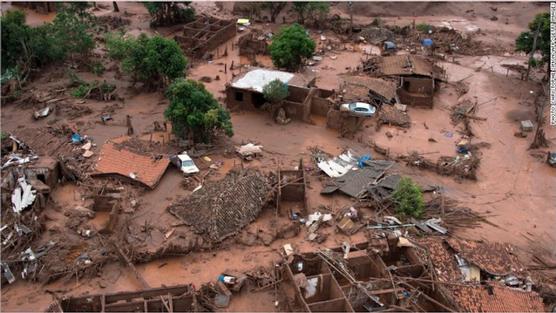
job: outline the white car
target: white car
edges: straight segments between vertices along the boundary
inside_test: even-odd
[[[178,167],[182,172],[188,175],[190,174],[194,174],[199,172],[199,170],[189,155],[185,151],[180,154],[174,156],[170,158],[172,163]]]
[[[370,104],[361,102],[354,102],[350,103],[342,104],[340,108],[341,111],[345,111],[350,113],[350,114],[354,116],[365,117],[371,117],[375,114],[376,110],[376,107]]]

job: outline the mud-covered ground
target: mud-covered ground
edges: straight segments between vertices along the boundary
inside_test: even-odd
[[[264,146],[263,157],[246,165],[273,172],[279,164],[282,168],[295,167],[301,157],[309,169],[308,208],[310,213],[323,204],[336,211],[354,202],[344,195],[320,196],[322,183],[311,159],[309,148],[315,146],[334,155],[346,148],[374,153],[368,145],[370,140],[390,149],[392,153],[401,154],[417,151],[433,159],[443,155],[455,155],[455,143],[459,141],[458,128],[450,123],[450,107],[465,99],[479,102],[477,114],[487,121],[471,121],[476,141],[490,143],[490,148],[481,148],[481,162],[476,181],[462,181],[401,165],[398,170],[424,184],[443,185],[446,195],[475,210],[491,214],[489,221],[496,225],[458,231],[455,235],[468,238],[513,243],[526,252],[532,240],[548,243],[556,241],[556,169],[549,167],[539,155],[545,155],[528,149],[533,137],[521,138],[513,136],[519,127],[519,120],[534,118],[534,99],[543,73],[534,72],[532,81],[524,82],[511,72],[508,76],[500,64],[525,64],[526,56],[513,52],[513,39],[524,29],[535,14],[548,8],[531,3],[458,3],[410,4],[357,3],[355,22],[369,24],[376,15],[387,23],[408,24],[414,20],[435,25],[449,24],[461,32],[473,25],[481,29],[478,39],[486,43],[496,42],[504,51],[496,55],[478,56],[455,56],[456,62],[441,62],[447,73],[449,82],[442,85],[434,100],[434,110],[408,108],[412,123],[409,129],[384,126],[376,132],[372,118],[353,138],[341,138],[337,131],[324,127],[325,121],[317,119],[311,124],[294,121],[286,125],[278,125],[266,114],[258,112],[232,112],[232,119],[235,135],[230,139],[233,144],[256,142]],[[129,77],[116,75],[115,64],[105,59],[103,47],[95,49],[94,58],[102,61],[107,70],[100,78],[87,71],[77,69],[77,75],[84,80],[105,80],[116,85],[118,95],[124,100],[106,102],[74,99],[67,90],[61,95],[66,103],[89,108],[91,112],[75,119],[68,114],[54,115],[38,121],[32,120],[33,105],[3,105],[1,114],[2,130],[9,132],[17,129],[53,126],[65,123],[79,127],[80,132],[94,138],[96,156],[105,140],[126,134],[125,115],[131,115],[136,133],[147,133],[153,130],[153,121],[164,121],[163,113],[168,103],[162,93],[146,93],[138,86],[130,86]],[[306,232],[305,228],[295,238],[276,240],[269,245],[248,246],[228,240],[216,250],[178,255],[137,265],[137,269],[151,287],[190,283],[196,286],[215,280],[225,269],[248,270],[261,266],[270,266],[280,258],[279,249],[286,243],[291,243],[300,251],[314,250],[321,245],[305,240]],[[132,271],[122,263],[114,262],[105,266],[97,277],[63,279],[44,285],[20,280],[2,289],[2,310],[7,311],[43,311],[52,301],[52,295],[78,295],[142,289]],[[177,169],[170,167],[155,190],[138,190],[137,199],[140,204],[134,213],[138,225],[150,222],[166,227],[179,221],[166,212],[166,207],[179,197],[192,192],[181,187],[182,175]],[[211,62],[196,60],[186,74],[190,78],[212,77],[212,81],[204,84],[223,104],[225,84],[232,79],[231,62],[236,65],[249,63],[246,59],[239,57],[234,38],[217,49]],[[339,90],[340,74],[356,69],[361,62],[365,46],[346,42],[345,48],[326,52],[321,62],[309,68],[317,74],[317,87]],[[50,218],[49,227],[64,225],[65,217],[54,207],[82,206],[79,188],[71,183],[57,187],[52,196],[53,204],[44,210]],[[125,33],[157,32],[170,37],[174,31],[167,29],[150,30],[148,13],[142,4],[124,2],[119,4],[121,15],[130,20]],[[67,76],[61,67],[45,68],[29,86],[31,91],[38,93],[65,87]],[[257,294],[257,302],[244,297],[233,297],[228,311],[273,311],[275,298],[271,291]],[[223,163],[208,180],[217,180],[241,160],[233,155],[208,153],[212,163]],[[335,231],[334,227],[325,227],[322,232],[330,234],[322,246],[337,246],[347,239],[353,242],[365,240],[363,231],[349,237]],[[248,231],[266,230],[274,216],[273,210],[267,210],[253,223],[247,227]],[[230,11],[219,11],[212,3],[194,3],[198,10],[219,16],[232,16]],[[28,12],[28,24],[37,25],[54,17]],[[464,79],[469,85],[469,91],[459,98],[452,83]],[[282,24],[256,23],[251,27],[276,31]],[[556,127],[545,127],[553,151],[556,138]],[[99,123],[100,115],[110,111],[114,121],[106,125]],[[109,6],[99,7],[95,15],[115,15]],[[347,17],[346,8],[341,4],[332,8],[332,12]],[[260,64],[272,66],[267,56],[257,56]],[[323,35],[333,39],[337,37],[332,31],[325,31]],[[320,34],[311,30],[312,37],[319,40]],[[498,21],[491,21],[491,15],[497,15]],[[224,74],[224,64],[228,64],[228,71]],[[227,46],[228,56],[222,55]]]

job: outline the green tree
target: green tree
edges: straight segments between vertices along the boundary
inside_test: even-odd
[[[421,216],[424,211],[425,205],[421,189],[408,177],[403,177],[400,181],[397,187],[392,195],[393,200],[396,206],[396,213],[404,215],[413,217],[417,217]]]
[[[52,23],[48,23],[38,27],[30,27],[25,24],[25,14],[20,11],[7,11],[0,19],[2,27],[1,35],[2,39],[2,73],[9,69],[16,74],[17,79],[21,84],[25,81],[31,70],[49,63],[63,60],[68,56],[76,54],[87,54],[94,46],[94,41],[88,33],[88,24],[81,19],[75,11],[67,9],[64,5],[60,10]]]
[[[550,13],[541,13],[536,15],[533,21],[529,25],[529,30],[521,33],[516,40],[516,51],[521,51],[529,53],[533,50],[533,46],[535,34],[538,28],[539,32],[536,48],[534,52],[539,52],[542,54],[542,58],[538,64],[548,63],[547,72],[547,77],[549,76],[550,70]]]
[[[294,23],[291,26],[282,28],[279,32],[273,39],[269,49],[271,56],[274,65],[280,68],[286,68],[290,70],[297,70],[301,64],[304,58],[308,58],[312,56],[316,45],[307,33],[305,29],[298,24]]]
[[[321,22],[325,18],[329,11],[329,2],[310,1],[312,2],[293,2],[293,9],[297,14],[299,23],[304,24],[308,21],[310,21],[314,24]]]
[[[166,92],[166,96],[171,103],[164,113],[166,118],[172,122],[173,131],[179,138],[189,138],[196,142],[205,142],[210,141],[215,134],[222,131],[228,136],[233,136],[233,131],[229,112],[222,108],[214,98],[212,94],[206,90],[202,83],[192,80],[179,79],[171,84]]]
[[[276,79],[266,84],[263,88],[263,92],[264,98],[268,101],[272,103],[278,103],[287,98],[288,94],[288,85],[277,79]]]
[[[113,58],[121,61],[122,69],[127,73],[132,74],[134,82],[139,81],[143,82],[147,88],[153,90],[168,85],[174,80],[183,76],[188,63],[187,59],[176,41],[159,36],[149,37],[142,33],[138,38],[124,38],[112,34],[106,37],[106,43],[109,56]]]
[[[195,11],[193,8],[189,7],[190,1],[184,2],[143,2],[148,11],[151,16],[151,27],[165,26],[169,26],[174,25],[180,23],[185,23],[195,20]],[[187,7],[180,7],[182,3]]]

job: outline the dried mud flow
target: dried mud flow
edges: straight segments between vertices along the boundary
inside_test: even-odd
[[[526,251],[533,242],[556,243],[556,168],[547,166],[544,153],[528,150],[533,133],[526,138],[516,138],[520,119],[534,117],[534,102],[543,73],[534,72],[531,82],[521,81],[515,72],[508,75],[502,64],[526,64],[527,57],[513,51],[514,39],[535,15],[549,8],[532,3],[443,3],[356,3],[354,21],[367,26],[378,16],[385,23],[399,25],[424,22],[437,26],[449,25],[461,33],[477,27],[482,30],[473,37],[486,45],[498,47],[492,55],[459,55],[438,63],[445,69],[448,79],[434,95],[434,109],[407,108],[411,119],[410,129],[384,125],[377,131],[375,119],[368,120],[352,138],[341,137],[337,131],[326,127],[325,118],[313,118],[313,124],[294,121],[286,125],[278,125],[265,113],[250,111],[232,112],[234,136],[221,145],[225,148],[205,154],[211,159],[194,158],[204,174],[212,163],[220,165],[205,178],[211,182],[224,178],[229,171],[243,162],[234,153],[234,146],[254,141],[264,147],[262,157],[244,163],[245,167],[273,173],[279,167],[292,169],[304,160],[308,178],[307,208],[310,213],[325,205],[336,212],[355,202],[345,195],[321,196],[322,181],[311,157],[310,147],[316,147],[335,156],[347,148],[373,154],[369,141],[388,148],[392,154],[403,155],[416,151],[432,159],[454,155],[461,125],[454,125],[450,118],[453,106],[467,99],[478,104],[476,114],[487,120],[470,122],[477,142],[488,142],[490,147],[479,149],[481,161],[476,180],[459,180],[399,164],[398,171],[423,185],[442,185],[446,195],[476,212],[488,214],[490,223],[467,229],[458,229],[454,235],[466,238],[513,244]],[[163,112],[169,103],[162,93],[148,93],[131,84],[126,76],[118,73],[116,64],[107,58],[102,48],[96,48],[94,54],[108,70],[100,77],[86,71],[76,71],[83,80],[105,80],[116,85],[119,99],[106,102],[90,99],[83,101],[72,98],[67,88],[60,97],[60,105],[66,107],[41,120],[33,120],[32,115],[41,105],[30,103],[2,105],[1,116],[2,131],[11,132],[36,129],[37,137],[44,128],[64,125],[79,127],[81,133],[93,138],[95,159],[106,140],[126,135],[126,116],[130,114],[136,134],[144,134],[143,138],[168,143],[168,133],[156,132],[152,136],[154,122],[164,123]],[[217,278],[225,270],[247,271],[262,266],[268,267],[282,258],[279,252],[284,243],[292,243],[298,251],[310,251],[323,247],[335,247],[347,240],[354,242],[366,240],[363,231],[349,237],[336,231],[334,227],[326,227],[321,230],[328,238],[321,244],[305,240],[305,230],[290,239],[276,238],[267,244],[245,245],[233,236],[218,244],[216,249],[197,249],[193,252],[176,253],[137,264],[137,271],[151,287],[191,283],[198,287]],[[1,305],[3,311],[44,311],[53,300],[53,296],[71,296],[143,289],[133,271],[116,257],[93,276],[58,280],[44,284],[20,280],[2,289]],[[181,172],[171,165],[153,191],[121,184],[138,204],[130,214],[133,227],[153,228],[151,237],[138,230],[139,236],[145,236],[146,250],[167,244],[166,234],[173,228],[185,240],[193,240],[194,232],[170,225],[182,223],[166,209],[189,195],[198,182],[185,183]],[[240,70],[229,70],[233,61],[235,69],[252,62],[239,54],[236,44],[240,34],[214,50],[212,61],[194,60],[187,74],[188,78],[199,80],[209,77],[206,87],[222,105],[225,99],[225,86]],[[341,74],[356,71],[369,52],[375,54],[379,47],[342,41],[340,47],[325,51],[322,61],[309,67],[317,76],[316,85],[324,89],[340,90]],[[44,212],[47,217],[42,243],[54,235],[49,229],[67,231],[65,210],[90,205],[81,186],[68,182],[56,187]],[[141,3],[121,2],[119,15],[128,20],[125,34],[156,33],[172,38],[176,28],[150,29],[148,12]],[[61,68],[44,68],[28,89],[35,95],[66,87],[67,78]],[[233,297],[227,311],[275,311],[273,291],[257,293],[256,302],[247,297]],[[276,218],[274,210],[264,210],[242,232],[263,236],[278,223],[291,223],[286,216]],[[196,11],[227,18],[234,16],[228,2],[222,10],[212,2],[193,3]],[[53,20],[54,14],[41,14],[25,9],[30,26]],[[310,30],[317,43],[321,36],[340,42],[339,36],[329,29],[320,33]],[[251,27],[267,32],[278,30],[283,24],[254,23]],[[98,213],[90,222],[96,228],[106,224],[108,213]],[[107,2],[92,13],[98,16],[115,16]],[[347,17],[347,7],[342,3],[331,7],[331,14]],[[556,127],[544,127],[553,151],[556,143]],[[256,60],[260,66],[273,67],[269,56],[257,55]],[[463,79],[468,85],[467,93],[460,95],[455,85]],[[102,125],[100,115],[110,113],[114,121]],[[14,5],[1,3],[2,11],[14,9]],[[284,18],[293,23],[293,14],[287,13]],[[546,247],[556,254],[555,245]],[[497,15],[498,21],[491,21],[491,15]]]

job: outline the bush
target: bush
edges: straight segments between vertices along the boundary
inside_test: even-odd
[[[92,73],[98,76],[100,76],[105,72],[105,68],[103,64],[102,63],[97,61],[98,62],[94,62],[90,65],[90,69]]]
[[[200,141],[205,142],[210,141],[213,136],[221,130],[228,136],[233,136],[233,131],[229,112],[223,109],[214,98],[212,94],[206,90],[202,83],[192,80],[179,79],[170,85],[166,93],[166,97],[170,100],[170,104],[164,113],[166,118],[172,122],[173,132],[180,138],[189,138],[196,142]]]
[[[287,98],[288,94],[288,85],[277,79],[275,79],[263,87],[263,92],[264,98],[268,101],[272,103],[277,103]]]
[[[422,193],[418,185],[416,185],[409,177],[405,177],[401,179],[399,184],[396,189],[392,195],[392,197],[396,206],[396,213],[408,216],[415,217],[420,217],[424,211],[425,205]]]
[[[71,92],[71,94],[73,97],[80,98],[85,98],[90,91],[91,90],[91,86],[87,83],[82,83],[84,84],[81,84]]]
[[[106,42],[109,56],[113,58],[121,61],[121,65],[124,71],[133,75],[133,80],[143,82],[148,89],[156,89],[168,85],[174,80],[183,76],[188,63],[188,61],[176,41],[159,36],[149,37],[142,33],[138,38],[131,38],[125,39],[121,36],[109,35]]]
[[[273,39],[269,49],[273,63],[277,67],[282,68],[286,68],[290,70],[297,70],[301,64],[304,58],[308,58],[312,56],[316,45],[307,33],[305,29],[298,24],[294,23],[292,26],[282,28],[279,32]]]
[[[416,25],[416,29],[421,32],[425,33],[429,33],[430,30],[432,30],[432,25],[424,23],[421,23]]]

